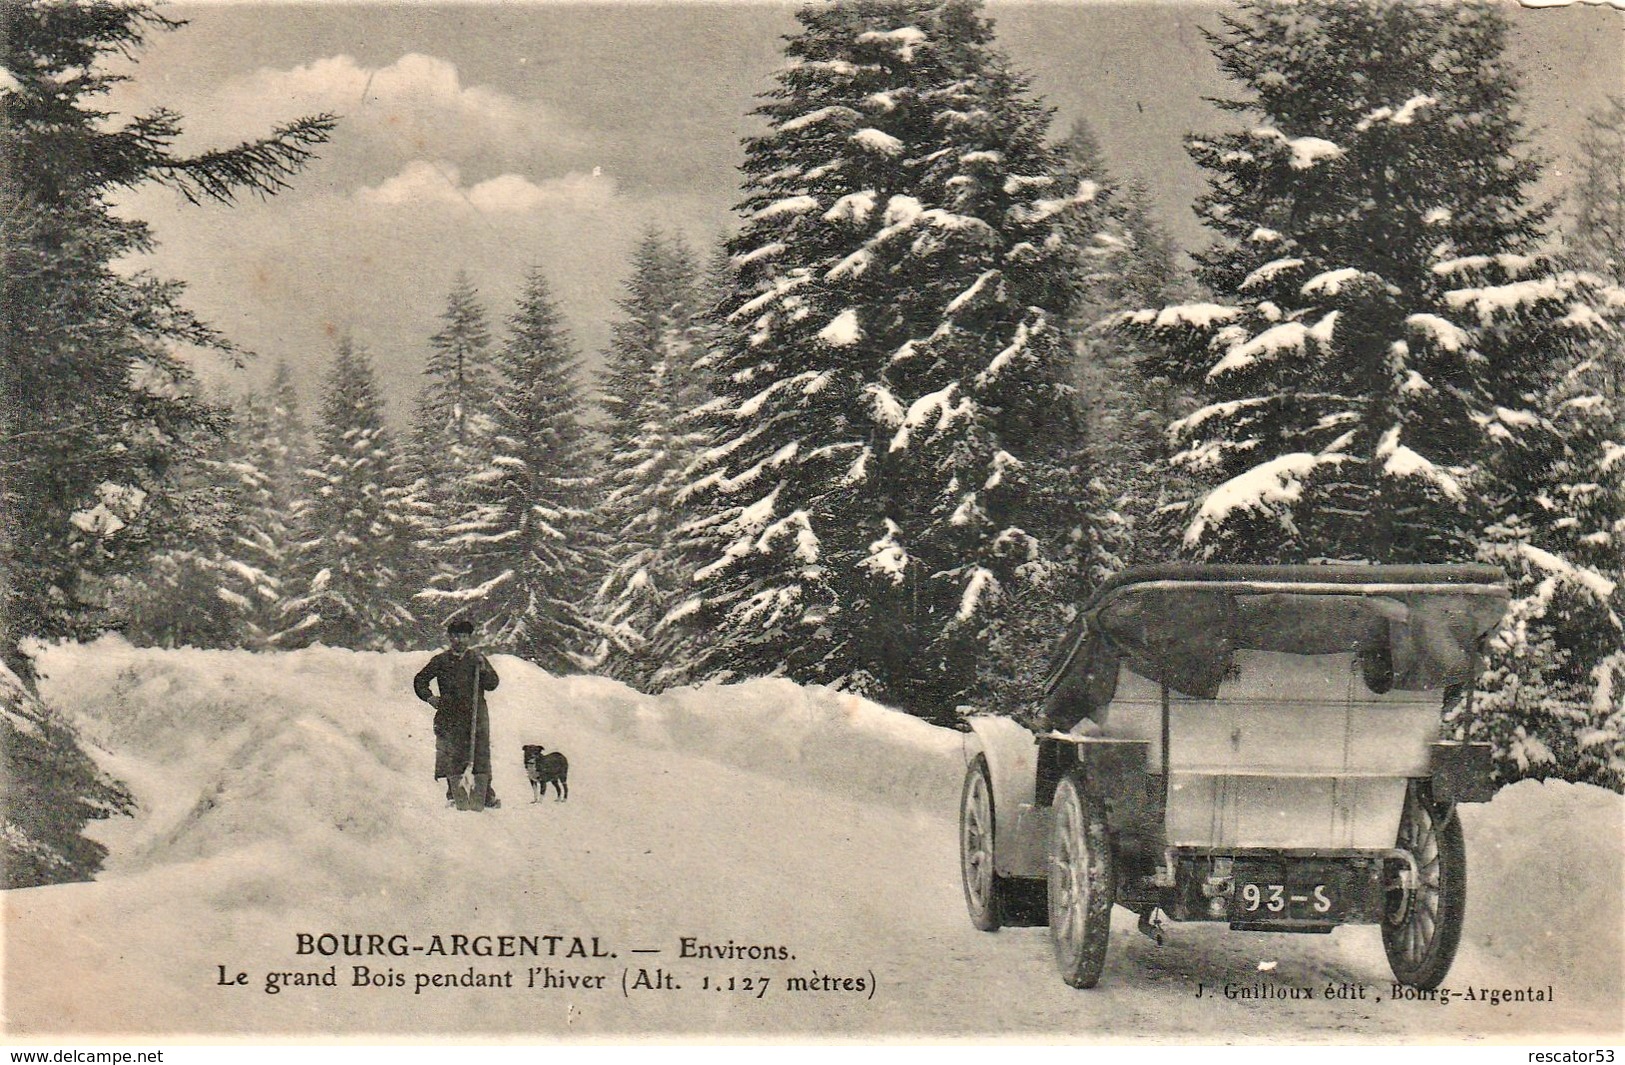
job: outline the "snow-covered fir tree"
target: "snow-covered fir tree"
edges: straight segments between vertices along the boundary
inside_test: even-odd
[[[1546,579],[1575,565],[1540,542],[1553,440],[1561,440],[1548,399],[1557,375],[1576,370],[1610,329],[1599,309],[1609,298],[1603,279],[1538,255],[1549,208],[1529,201],[1538,173],[1519,122],[1517,82],[1505,59],[1505,15],[1493,6],[1369,0],[1311,0],[1296,5],[1245,2],[1213,42],[1221,66],[1245,92],[1226,107],[1247,117],[1244,130],[1188,142],[1211,184],[1198,209],[1220,238],[1197,262],[1212,300],[1131,313],[1128,326],[1165,343],[1159,369],[1199,392],[1203,406],[1173,423],[1177,462],[1210,485],[1182,513],[1184,547],[1198,558],[1235,561],[1297,561],[1327,558],[1393,562],[1504,561],[1523,605],[1509,619],[1509,634],[1555,594],[1600,585]],[[1529,710],[1513,690],[1553,649],[1536,628],[1534,654],[1523,636],[1497,636],[1484,698],[1453,721],[1460,732],[1496,738],[1504,774],[1527,772],[1527,754],[1508,741],[1520,731],[1556,742],[1551,728],[1526,728]],[[1541,697],[1539,716],[1547,724],[1568,712]]]
[[[1616,101],[1590,120],[1576,169],[1574,226],[1568,235],[1572,259],[1615,283],[1603,291],[1602,326],[1547,390],[1539,407],[1544,435],[1528,454],[1511,456],[1502,477],[1520,490],[1507,493],[1506,513],[1491,529],[1482,550],[1484,559],[1502,564],[1513,578],[1514,596],[1507,623],[1490,643],[1490,661],[1476,718],[1505,754],[1502,771],[1508,776],[1562,776],[1620,789],[1625,785],[1625,484],[1625,296],[1618,284],[1625,276],[1625,226],[1625,109]]]
[[[759,112],[771,128],[747,143],[745,226],[732,242],[737,290],[725,307],[739,332],[717,361],[719,399],[710,427],[718,440],[701,459],[694,486],[708,508],[687,530],[710,541],[710,559],[696,572],[696,596],[676,609],[716,634],[695,665],[702,677],[782,673],[799,680],[838,684],[943,720],[974,689],[980,661],[1024,588],[1056,580],[1077,564],[1080,551],[1081,440],[1064,329],[1075,263],[1062,224],[1098,191],[1092,183],[1066,184],[1056,152],[1044,143],[1050,118],[992,43],[992,27],[973,2],[878,1],[804,7],[786,49],[789,61]]]
[[[458,271],[440,317],[440,327],[430,339],[430,352],[423,371],[425,380],[415,402],[408,453],[415,497],[427,507],[417,567],[410,577],[421,591],[437,582],[457,579],[443,565],[453,534],[446,529],[461,522],[472,501],[465,492],[470,472],[483,467],[490,458],[490,406],[494,384],[493,341],[486,310],[467,272]],[[425,619],[424,636],[434,632],[433,619]]]
[[[1173,424],[1179,463],[1211,485],[1184,513],[1184,544],[1197,558],[1284,562],[1320,558],[1437,562],[1472,558],[1495,491],[1484,459],[1514,448],[1539,421],[1534,406],[1548,373],[1590,329],[1593,316],[1570,310],[1594,297],[1592,280],[1532,256],[1549,210],[1527,204],[1537,173],[1516,115],[1518,90],[1504,57],[1505,15],[1489,4],[1440,5],[1402,0],[1315,0],[1291,5],[1248,0],[1213,40],[1217,61],[1243,93],[1222,106],[1247,117],[1242,130],[1188,141],[1211,186],[1198,209],[1219,240],[1197,263],[1213,300],[1136,312],[1128,323],[1167,345],[1158,370],[1199,391],[1204,405]]]
[[[1520,495],[1506,499],[1506,515],[1490,527],[1480,557],[1503,566],[1512,578],[1513,597],[1505,625],[1488,643],[1488,662],[1480,693],[1465,727],[1497,744],[1503,778],[1560,776],[1625,790],[1625,448],[1617,374],[1607,374],[1605,351],[1617,352],[1621,334],[1617,331],[1565,374],[1543,403],[1544,440],[1508,476],[1526,486]]]
[[[222,437],[209,437],[211,450],[181,467],[185,479],[175,492],[186,513],[187,534],[155,554],[143,570],[117,585],[113,595],[126,635],[137,643],[266,649],[283,626],[283,586],[298,537],[293,521],[306,492],[305,458],[309,448],[287,364],[279,362],[268,390],[248,393],[230,404],[230,423]]]
[[[241,623],[239,645],[255,648],[267,647],[285,624],[282,611],[284,583],[292,564],[291,553],[299,537],[292,516],[301,510],[309,482],[304,472],[309,448],[296,390],[286,363],[279,361],[267,391],[248,393],[238,405],[229,454],[224,459],[225,469],[235,483],[234,508],[222,546],[223,578],[218,594],[239,607]]]
[[[1616,281],[1625,281],[1625,96],[1613,97],[1606,106],[1588,117],[1586,130],[1581,139],[1576,169],[1576,184],[1572,197],[1575,215],[1570,245],[1582,265],[1606,273]]]
[[[485,310],[467,272],[458,272],[441,315],[442,327],[430,338],[430,353],[423,372],[427,379],[418,396],[414,417],[414,458],[432,471],[450,448],[473,445],[479,434],[478,418],[489,406],[492,384],[492,339]]]
[[[606,451],[602,479],[601,527],[608,533],[608,569],[594,596],[594,618],[603,631],[599,653],[602,671],[646,691],[674,665],[670,648],[655,629],[670,610],[688,596],[692,567],[686,567],[676,530],[681,522],[683,475],[706,439],[694,415],[711,397],[706,373],[695,365],[710,349],[708,323],[697,265],[683,240],[650,230],[636,249],[620,306],[624,318],[615,324],[597,389],[605,416]]]
[[[417,600],[442,623],[461,617],[473,622],[485,641],[558,672],[579,667],[592,645],[593,627],[584,612],[594,576],[602,570],[601,549],[593,533],[594,486],[587,435],[582,425],[577,361],[542,274],[532,269],[510,326],[509,337],[496,353],[483,462],[468,466],[452,496],[464,502],[462,511],[442,518],[435,549],[442,570]]]
[[[16,644],[22,636],[85,636],[107,620],[98,609],[107,578],[136,569],[168,537],[185,535],[186,508],[164,495],[177,482],[176,467],[194,458],[194,434],[217,427],[213,412],[198,399],[181,346],[236,356],[230,341],[185,310],[182,284],[141,270],[141,256],[155,245],[147,224],[112,206],[114,194],[155,184],[169,186],[194,203],[228,204],[245,191],[272,196],[306,165],[334,127],[330,116],[299,119],[254,142],[188,155],[176,150],[182,120],[166,108],[135,116],[110,113],[106,97],[130,72],[147,40],[182,26],[141,1],[115,4],[8,3],[0,6],[0,337],[0,561],[0,657],[27,681],[32,675]]]
[[[340,343],[326,383],[308,474],[308,497],[294,515],[299,537],[293,553],[290,578],[285,582],[284,629],[275,636],[279,647],[301,646],[315,642],[356,649],[387,650],[410,638],[415,626],[408,580],[420,519],[407,466],[386,427],[370,357],[347,338]]]
[[[1077,356],[1077,381],[1094,472],[1090,496],[1098,547],[1090,575],[1097,580],[1131,562],[1163,560],[1173,552],[1165,528],[1153,520],[1182,487],[1167,467],[1166,425],[1179,409],[1182,394],[1165,378],[1143,374],[1147,343],[1111,328],[1116,316],[1124,311],[1165,303],[1180,295],[1182,282],[1172,241],[1152,217],[1145,188],[1114,179],[1089,123],[1079,119],[1060,146],[1071,180],[1090,180],[1100,188],[1092,211],[1078,211],[1070,224],[1084,261],[1069,326]]]
[[[231,586],[236,575],[229,564],[233,521],[240,504],[239,475],[231,465],[236,425],[225,426],[231,418],[225,400],[203,405],[218,412],[222,427],[192,432],[183,437],[178,454],[185,456],[158,485],[159,505],[175,511],[157,524],[167,533],[152,543],[152,551],[138,570],[111,579],[104,593],[118,628],[136,645],[219,648],[241,645],[248,605]],[[95,522],[118,522],[117,512],[105,507],[91,519]]]

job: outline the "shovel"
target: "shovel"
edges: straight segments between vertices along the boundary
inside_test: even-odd
[[[460,810],[480,812],[484,810],[491,775],[473,772],[476,753],[480,696],[480,661],[475,651],[474,664],[473,706],[471,720],[469,758],[461,775],[452,781],[452,795],[456,808]]]

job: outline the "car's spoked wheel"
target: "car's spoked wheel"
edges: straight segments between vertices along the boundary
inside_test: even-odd
[[[1464,842],[1459,819],[1452,808],[1434,805],[1421,787],[1413,783],[1407,793],[1396,848],[1408,852],[1416,862],[1417,882],[1411,891],[1398,883],[1389,890],[1381,937],[1394,975],[1400,983],[1424,989],[1436,988],[1447,974],[1459,945],[1465,911],[1466,871]]]
[[[1061,780],[1053,802],[1053,830],[1048,895],[1051,937],[1056,961],[1065,982],[1076,988],[1091,988],[1098,982],[1106,955],[1115,890],[1115,868],[1101,801],[1086,795],[1076,770]]]
[[[984,931],[996,931],[1001,927],[998,877],[994,873],[995,824],[990,776],[985,756],[978,754],[968,768],[963,788],[960,816],[960,851],[963,887],[968,911],[975,927]]]

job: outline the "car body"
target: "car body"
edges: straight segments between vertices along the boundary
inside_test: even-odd
[[[1047,923],[1063,978],[1076,987],[1094,986],[1103,966],[1111,908],[1118,903],[1140,914],[1142,930],[1160,936],[1160,921],[1223,921],[1233,929],[1315,933],[1346,924],[1378,924],[1397,980],[1417,987],[1437,986],[1454,958],[1465,900],[1465,858],[1455,803],[1487,800],[1492,792],[1489,747],[1444,738],[1445,713],[1469,705],[1482,641],[1504,614],[1508,593],[1499,570],[1483,566],[1391,566],[1332,564],[1303,566],[1171,565],[1130,569],[1109,582],[1086,603],[1049,676],[1038,730],[1003,716],[973,717],[961,811],[961,864],[968,910],[978,928]]]

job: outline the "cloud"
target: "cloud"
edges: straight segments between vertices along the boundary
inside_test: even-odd
[[[449,162],[416,160],[377,186],[361,188],[355,198],[363,204],[386,207],[417,207],[465,204],[483,213],[522,213],[554,209],[604,211],[614,207],[616,192],[613,180],[600,174],[569,173],[563,177],[536,182],[518,174],[506,173],[470,186],[463,185],[459,168]]]
[[[303,195],[244,200],[233,208],[193,208],[165,187],[147,186],[120,196],[122,212],[151,222],[159,246],[137,264],[189,282],[185,303],[240,344],[265,356],[248,375],[234,373],[207,358],[197,364],[209,386],[240,388],[246,379],[262,382],[276,358],[286,357],[306,391],[307,413],[315,410],[336,337],[347,335],[370,348],[392,420],[398,428],[410,415],[428,348],[458,270],[471,274],[494,331],[501,335],[530,267],[541,267],[589,368],[607,342],[633,251],[646,225],[685,234],[695,249],[706,250],[733,217],[711,197],[651,193],[618,183],[610,170],[594,176],[589,168],[548,179],[509,170],[477,181],[473,162],[464,167],[434,157],[409,160],[370,184],[316,187]]]
[[[349,55],[328,56],[288,69],[263,68],[224,83],[212,96],[208,108],[188,118],[188,137],[212,143],[238,140],[244,130],[261,130],[302,115],[327,111],[341,116],[337,138],[377,166],[397,167],[404,160],[429,157],[459,160],[532,157],[539,151],[575,151],[587,140],[558,111],[539,100],[519,98],[490,87],[464,84],[456,66],[443,58],[412,52],[383,67],[366,67]]]

